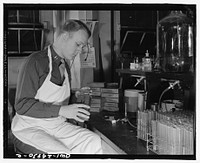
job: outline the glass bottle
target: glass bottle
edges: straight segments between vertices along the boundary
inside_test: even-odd
[[[152,69],[151,58],[150,58],[148,50],[147,50],[145,54],[145,57],[141,60],[143,60],[143,67],[144,69],[142,70],[147,71],[151,71]]]
[[[171,13],[166,17],[159,21],[157,25],[158,38],[157,43],[158,48],[157,51],[159,58],[161,70],[165,72],[186,72],[191,71],[191,70],[193,66],[193,57],[194,53],[193,48],[193,21],[180,11],[171,11]]]

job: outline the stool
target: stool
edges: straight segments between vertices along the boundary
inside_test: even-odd
[[[12,134],[14,147],[15,152],[19,154],[31,154],[29,153],[36,154],[48,154],[34,147],[22,142],[22,141],[15,137],[14,134]]]

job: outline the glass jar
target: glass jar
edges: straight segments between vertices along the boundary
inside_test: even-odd
[[[159,21],[157,25],[158,39],[157,43],[158,45],[157,53],[158,52],[160,67],[162,71],[167,72],[186,72],[193,71],[193,57],[194,53],[193,48],[193,21],[180,11],[171,11],[171,13],[166,17]]]

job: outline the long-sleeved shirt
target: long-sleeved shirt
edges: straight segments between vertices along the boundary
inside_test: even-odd
[[[15,102],[15,109],[18,114],[38,118],[44,118],[57,117],[61,106],[52,104],[53,103],[47,103],[41,102],[38,100],[34,98],[36,94],[38,89],[40,88],[43,83],[49,72],[49,64],[48,51],[46,48],[45,50],[38,52],[36,52],[27,57],[26,61],[25,62],[22,66],[20,71],[17,84],[17,88]],[[59,66],[61,62],[61,57],[57,55],[51,45],[50,50],[51,48],[52,60],[52,65],[51,82],[52,82],[58,85],[62,85],[63,81],[60,74],[59,67]],[[65,63],[65,66],[69,75],[69,80],[71,80],[69,67],[67,63]]]

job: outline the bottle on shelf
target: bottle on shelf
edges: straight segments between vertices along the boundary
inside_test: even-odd
[[[145,71],[152,71],[152,67],[151,58],[150,58],[148,50],[146,50],[145,56],[146,57],[142,58],[143,67],[142,65],[142,70]]]

